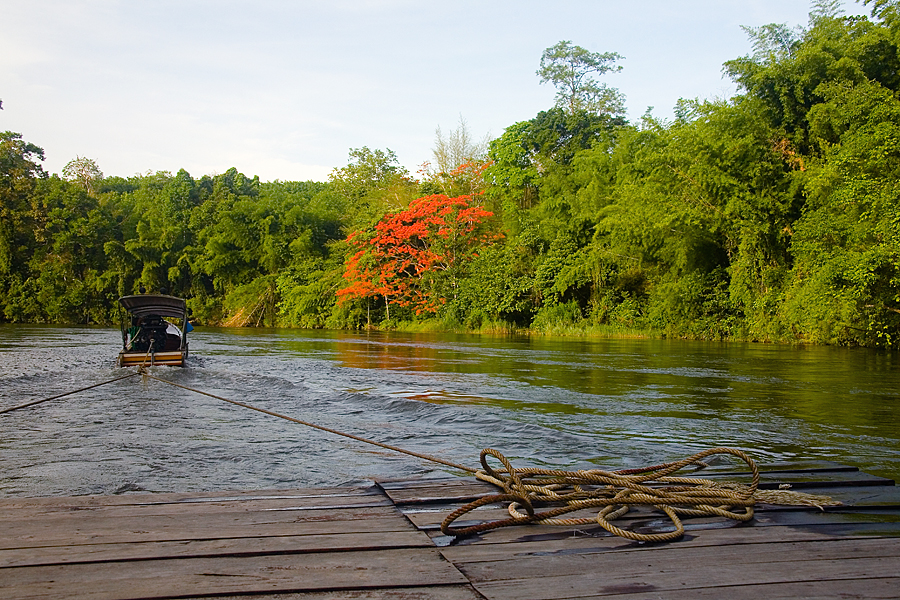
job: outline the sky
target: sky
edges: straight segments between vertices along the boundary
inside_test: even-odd
[[[535,75],[543,50],[565,39],[592,52],[615,52],[623,56],[621,72],[603,76],[602,81],[625,94],[628,118],[636,121],[651,106],[655,117],[669,120],[678,98],[729,98],[738,91],[722,73],[723,62],[751,53],[751,46],[742,27],[776,23],[808,25],[809,0],[478,0],[142,0],[0,0],[0,131],[14,131],[45,150],[44,170],[56,174],[76,156],[92,158],[106,176],[186,169],[193,177],[222,173],[232,167],[264,181],[326,181],[331,170],[348,164],[350,148],[391,149],[412,175],[432,154],[437,126],[446,134],[459,126],[461,118],[475,139],[499,137],[507,127],[554,106],[555,89]],[[865,6],[844,0],[846,14],[868,14]]]

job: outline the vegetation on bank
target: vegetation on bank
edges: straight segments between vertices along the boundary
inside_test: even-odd
[[[93,160],[77,157],[58,175],[47,175],[40,166],[44,151],[13,132],[0,133],[0,319],[10,322],[107,323],[115,319],[116,298],[144,288],[185,296],[198,322],[211,324],[346,328],[368,327],[578,333],[653,331],[665,336],[900,347],[900,1],[870,0],[872,18],[843,16],[834,0],[817,0],[806,29],[774,24],[748,29],[755,53],[725,63],[724,71],[741,89],[730,100],[680,100],[673,122],[656,120],[649,111],[638,124],[625,121],[623,96],[596,78],[618,70],[616,53],[598,54],[563,41],[545,52],[537,75],[558,88],[557,105],[527,121],[511,124],[498,139],[474,143],[463,123],[447,136],[438,131],[433,162],[411,177],[390,150],[353,149],[347,166],[335,169],[327,182],[261,182],[236,171],[194,178],[185,171],[105,178]]]

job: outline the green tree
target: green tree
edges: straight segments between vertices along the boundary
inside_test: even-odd
[[[367,227],[378,221],[387,212],[401,210],[415,198],[418,190],[416,182],[411,179],[407,171],[401,167],[395,153],[390,150],[371,150],[367,147],[350,150],[350,163],[344,167],[334,169],[328,178],[333,192],[345,200],[347,208],[352,212],[348,225],[352,229],[359,229]]]
[[[103,180],[103,174],[94,160],[86,157],[75,156],[77,157],[69,162],[62,168],[62,174],[65,179],[76,183],[80,186],[90,195],[94,195],[98,185]]]
[[[784,308],[785,317],[801,338],[820,343],[856,343],[897,348],[900,343],[900,124],[900,104],[895,93],[870,80],[856,85],[835,83],[822,91],[828,101],[813,108],[810,119],[814,139],[820,140],[824,160],[813,165],[807,187],[809,203],[803,217],[796,223],[793,247],[796,261]]]
[[[40,164],[44,157],[44,150],[31,143],[23,141],[21,134],[7,131],[0,133],[0,306],[6,319],[19,321],[26,320],[31,311],[24,310],[22,303],[27,302],[29,295],[26,284],[30,274],[27,267],[28,260],[37,244],[34,233],[38,217],[34,205],[34,193],[39,181],[47,177]]]
[[[620,115],[624,112],[624,98],[619,91],[597,81],[594,76],[621,71],[622,67],[614,64],[623,57],[614,52],[598,53],[591,52],[579,46],[573,46],[570,41],[562,41],[543,52],[537,74],[541,79],[541,84],[551,82],[557,89],[557,106],[563,108],[571,114],[581,111],[585,111],[597,114]]]

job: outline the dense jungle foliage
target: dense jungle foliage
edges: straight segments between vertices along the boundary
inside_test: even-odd
[[[842,16],[835,1],[815,1],[807,28],[772,25],[747,29],[755,52],[723,65],[741,93],[729,100],[679,102],[674,121],[659,121],[649,111],[638,124],[623,119],[623,96],[592,78],[617,70],[615,53],[595,54],[564,41],[545,52],[537,75],[558,88],[558,104],[483,144],[472,143],[464,124],[448,136],[438,133],[434,161],[413,178],[390,150],[353,149],[347,166],[335,169],[327,182],[262,182],[233,170],[196,179],[185,171],[105,178],[92,160],[78,157],[56,176],[42,170],[43,150],[13,132],[0,133],[0,320],[11,322],[106,323],[115,321],[116,299],[144,287],[186,297],[198,323],[334,328],[389,327],[589,333],[644,332],[703,339],[740,339],[900,347],[900,2],[871,0],[872,18]]]

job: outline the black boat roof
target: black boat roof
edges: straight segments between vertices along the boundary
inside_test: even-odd
[[[187,310],[185,299],[162,294],[141,294],[121,297],[118,302],[125,310],[134,315],[140,317],[152,315],[182,319],[186,316]]]

